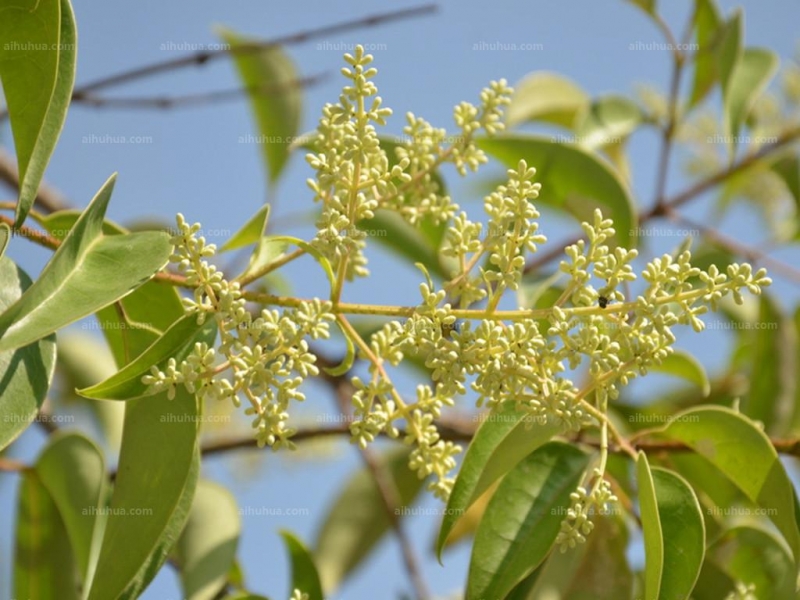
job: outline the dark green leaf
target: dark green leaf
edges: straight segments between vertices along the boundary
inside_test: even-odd
[[[573,446],[555,442],[551,442],[536,450],[512,469],[504,478],[489,504],[476,534],[469,569],[466,599],[503,598],[542,562],[552,547],[571,502],[570,497],[580,482],[589,461],[589,456]]]
[[[722,20],[718,9],[714,0],[696,0],[694,18],[695,38],[698,49],[695,53],[695,62],[692,89],[689,101],[689,107],[694,106],[704,98],[712,88],[717,79],[716,48],[722,37],[720,27]]]
[[[640,451],[637,462],[637,479],[639,490],[638,498],[639,502],[643,532],[646,563],[645,564],[644,584],[645,600],[659,600],[659,593],[664,573],[664,559],[665,555],[664,542],[664,535],[658,509],[658,504],[653,477],[645,454]]]
[[[324,600],[324,598],[319,576],[313,557],[301,541],[291,533],[287,531],[282,531],[281,535],[283,539],[290,556],[292,568],[292,589],[296,589],[308,595],[309,600]]]

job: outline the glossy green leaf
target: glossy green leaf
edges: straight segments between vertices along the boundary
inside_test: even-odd
[[[646,455],[640,451],[637,462],[637,480],[639,491],[638,496],[643,532],[646,564],[645,565],[644,584],[645,600],[658,600],[664,572],[664,558],[665,554],[664,541],[664,535],[658,509],[658,504],[653,477]]]
[[[502,481],[488,506],[475,537],[468,575],[466,600],[476,600],[484,598],[503,598],[544,560],[552,546],[571,502],[570,497],[580,482],[590,457],[573,446],[552,441],[536,450],[515,466]]]
[[[390,525],[377,487],[369,470],[362,468],[344,485],[335,501],[330,505],[314,544],[314,557],[325,592],[330,595],[365,559],[389,529]],[[402,506],[410,506],[423,486],[424,481],[408,468],[409,450],[404,449],[386,454],[379,461],[391,477],[398,491]]]
[[[779,62],[776,54],[769,50],[758,48],[745,48],[730,77],[724,98],[724,108],[727,119],[726,126],[727,133],[732,136],[738,136],[741,127],[758,97],[764,90],[775,73]]]
[[[520,159],[526,159],[528,166],[537,168],[536,180],[542,184],[542,190],[536,203],[562,209],[581,221],[591,221],[594,208],[600,208],[605,216],[614,220],[616,232],[616,244],[623,247],[634,247],[636,243],[636,219],[635,206],[627,187],[617,174],[602,160],[586,150],[573,146],[557,143],[548,138],[530,135],[512,135],[479,139],[478,146],[510,168],[516,168]]]
[[[180,386],[173,400],[168,400],[166,392],[150,397],[127,402],[123,438],[111,509],[102,544],[95,578],[87,600],[103,600],[107,598],[134,598],[144,590],[160,568],[188,519],[199,473],[200,461],[198,445],[200,406],[195,397]],[[215,336],[215,331],[200,341],[211,344]],[[180,353],[175,360],[185,358]]]
[[[461,516],[483,493],[490,485],[503,476],[533,451],[564,431],[564,426],[549,421],[545,423],[534,421],[529,416],[517,409],[514,402],[505,402],[489,414],[481,424],[468,447],[448,501],[436,545],[437,555],[441,560],[441,552],[451,531]]]
[[[0,450],[6,447],[24,431],[34,420],[48,392],[55,368],[56,360],[56,349],[55,336],[52,335],[24,347],[0,352],[0,434]],[[0,312],[14,304],[31,285],[31,279],[7,257],[0,257]]]
[[[509,127],[529,121],[543,121],[570,128],[574,125],[577,115],[589,105],[590,98],[586,92],[571,80],[558,74],[547,72],[535,72],[526,76],[515,85],[513,96],[506,112],[506,121]]]
[[[48,335],[66,325],[89,315],[123,297],[150,278],[167,263],[172,248],[167,234],[160,232],[144,232],[125,235],[104,236],[101,232],[104,215],[113,189],[114,175],[101,189],[75,225],[72,233],[54,254],[35,283],[20,298],[0,316],[0,351],[23,346]]]
[[[786,540],[796,560],[800,553],[800,536],[795,516],[793,488],[786,472],[767,436],[748,418],[730,409],[710,406],[683,411],[659,433],[667,438],[684,443],[713,464],[746,494],[748,498],[766,510],[767,514]]]
[[[705,551],[705,527],[700,505],[693,491],[686,481],[674,472],[654,467],[651,471],[658,511],[657,515],[663,536],[663,570],[658,597],[664,600],[675,598],[688,598],[701,569]],[[643,527],[649,527],[654,515],[646,514],[643,508],[642,513]]]
[[[273,186],[280,176],[288,160],[290,147],[293,141],[297,137],[301,120],[302,102],[302,91],[297,84],[298,76],[293,62],[280,46],[270,46],[256,52],[235,52],[231,55],[243,84],[249,91],[251,105],[259,130],[261,146],[270,185]],[[219,29],[219,36],[234,50],[260,41],[245,37],[226,29]]]
[[[18,507],[17,511],[13,597],[21,599],[52,600],[78,600],[79,581],[77,568],[65,527],[55,504],[34,470],[26,470],[21,475]]]
[[[281,531],[282,536],[291,560],[292,578],[292,589],[297,589],[308,596],[308,600],[324,600],[324,597],[320,580],[312,555],[301,541],[291,533],[287,531]]]
[[[0,223],[0,259],[3,257],[9,242],[12,235],[10,227],[5,223]]]
[[[19,197],[16,212],[16,224],[21,226],[33,204],[47,165],[53,152],[65,120],[74,84],[76,62],[77,40],[75,20],[69,0],[7,0],[2,7],[3,17],[0,21],[0,77],[10,117],[20,176]]]
[[[695,106],[709,93],[717,79],[716,48],[722,37],[720,28],[722,21],[719,11],[714,0],[696,0],[694,18],[695,40],[698,48],[694,62],[694,70],[692,88],[689,101],[689,107]]]
[[[704,397],[708,396],[710,392],[710,382],[703,366],[692,354],[681,350],[676,350],[664,359],[660,365],[655,365],[650,368],[650,371],[663,373],[681,378],[694,384],[702,391]]]
[[[576,137],[579,145],[589,149],[599,148],[621,143],[636,130],[643,120],[643,114],[639,106],[629,99],[623,96],[610,95],[595,100],[586,109],[576,129]]]
[[[60,514],[70,541],[82,579],[85,583],[91,580],[93,566],[102,533],[105,503],[106,472],[105,461],[100,451],[92,441],[80,434],[66,433],[52,437],[38,459],[35,467],[41,483],[48,492]]]
[[[241,531],[241,520],[237,503],[235,497],[225,488],[209,481],[202,480],[198,483],[188,520],[174,548],[174,553],[180,569],[180,575],[184,597],[190,600],[214,600],[226,585],[229,573],[235,562],[236,552]]]
[[[554,551],[543,564],[508,596],[506,600],[538,600],[544,598],[557,598],[561,600],[611,600],[630,599],[633,595],[633,575],[626,556],[628,537],[625,523],[621,517],[602,513],[591,516],[594,527],[586,542],[564,553]]]
[[[793,598],[795,589],[795,569],[791,556],[773,533],[753,526],[746,525],[732,528],[710,546],[708,553],[710,559],[733,580],[755,584],[755,593],[757,598]]]
[[[142,377],[150,372],[152,366],[157,365],[162,370],[169,358],[173,358],[182,352],[186,354],[192,349],[198,339],[210,337],[216,326],[213,320],[206,321],[203,325],[197,325],[197,314],[187,314],[177,321],[160,337],[140,355],[106,380],[88,388],[78,390],[78,393],[87,398],[102,400],[130,400],[147,395],[147,386],[142,383]]]
[[[265,234],[270,212],[270,204],[265,204],[256,212],[254,216],[219,249],[220,252],[224,252],[234,250],[256,243]]]

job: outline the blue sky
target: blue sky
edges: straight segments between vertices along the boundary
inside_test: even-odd
[[[452,106],[463,100],[476,101],[479,91],[491,80],[504,77],[513,84],[531,71],[548,70],[571,77],[593,95],[614,92],[632,94],[635,83],[651,83],[664,91],[669,73],[669,53],[664,50],[629,50],[631,44],[662,42],[658,32],[641,12],[622,0],[511,1],[490,3],[443,1],[437,14],[291,46],[288,50],[303,76],[329,72],[333,76],[306,92],[302,130],[313,129],[322,105],[339,97],[342,45],[379,44],[385,49],[374,52],[379,73],[376,81],[385,104],[395,111],[387,132],[400,133],[407,110],[423,116],[437,126],[452,128]],[[46,177],[76,205],[83,208],[112,171],[120,172],[108,216],[123,223],[149,216],[170,222],[176,212],[222,234],[212,242],[222,243],[225,232],[234,232],[267,198],[259,146],[239,143],[239,137],[256,133],[246,100],[205,107],[160,111],[123,111],[73,106]],[[352,0],[275,3],[252,0],[175,2],[106,3],[74,0],[79,30],[78,83],[147,63],[178,57],[183,48],[215,43],[214,25],[223,25],[241,33],[268,38],[413,4],[391,0],[382,4]],[[232,487],[242,507],[305,508],[309,514],[303,517],[247,516],[239,553],[250,589],[278,599],[288,596],[288,567],[277,531],[286,527],[310,543],[332,496],[360,462],[354,450],[342,443],[322,462],[265,453],[235,473],[237,456],[207,460],[204,475]],[[784,0],[721,3],[726,13],[739,4],[744,7],[746,44],[769,46],[785,60],[796,52],[800,2]],[[175,95],[238,87],[236,72],[225,59],[201,68],[184,69],[112,90],[117,95]],[[345,289],[345,300],[416,304],[419,274],[375,249],[369,253],[374,279]],[[396,541],[387,538],[376,556],[334,597],[349,600],[395,597],[408,589]],[[429,552],[438,518],[421,514],[405,523],[424,561],[424,574],[432,590],[441,594],[458,590],[465,578],[469,550],[463,546],[447,555],[442,569]],[[314,208],[305,181],[311,172],[300,155],[294,157],[277,190],[274,218],[300,214]],[[650,131],[635,136],[630,146],[634,194],[639,202],[651,203],[655,182],[657,137]],[[9,581],[16,477],[0,473],[0,581]],[[324,294],[321,273],[307,262],[286,271],[297,295]],[[697,352],[708,367],[720,366],[726,357],[712,349],[726,338],[724,332],[710,332],[701,343],[688,332],[680,344]],[[460,182],[453,171],[444,172],[456,200],[469,210],[480,210],[480,196],[473,187],[481,178]],[[174,574],[166,567],[143,597],[150,600],[169,600],[181,598]],[[18,241],[9,254],[35,273],[47,254]],[[665,19],[680,31],[692,3],[683,0],[662,2]],[[725,224],[727,232],[745,239],[752,235],[747,210],[736,210]],[[87,136],[142,136],[151,142],[138,144],[85,144]],[[14,453],[32,460],[42,439],[37,430],[26,434]],[[576,227],[567,220],[545,221],[543,228],[552,240],[560,240]],[[309,395],[309,409],[331,410],[331,402],[323,389],[314,387]],[[687,183],[674,159],[668,190],[679,191]],[[796,287],[779,283],[777,287],[789,307],[797,298]],[[497,44],[531,44],[532,50],[474,50]],[[293,225],[284,232],[305,237],[313,235],[311,227]],[[707,206],[702,203],[687,213],[703,219]],[[10,144],[7,124],[0,132],[2,143]],[[674,238],[661,243],[666,250],[680,242]],[[423,506],[437,507],[436,501],[425,497]],[[483,174],[502,172],[493,164]],[[648,393],[645,382],[636,389]],[[796,261],[796,252],[783,257]],[[0,598],[9,593],[4,584]]]

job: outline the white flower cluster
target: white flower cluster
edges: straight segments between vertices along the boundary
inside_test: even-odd
[[[214,255],[215,247],[196,235],[200,224],[189,225],[179,213],[177,217],[178,234],[171,239],[175,249],[171,259],[186,276],[188,285],[195,286],[193,298],[183,299],[187,312],[196,314],[200,324],[210,315],[216,319],[220,341],[217,349],[198,342],[187,358],[179,364],[171,358],[164,372],[155,367],[143,380],[153,394],[167,389],[170,397],[174,396],[176,386],[182,385],[202,399],[230,400],[238,407],[243,396],[249,403],[246,414],[253,415],[253,425],[259,445],[269,445],[276,449],[282,445],[292,445],[289,439],[295,431],[286,425],[290,402],[305,400],[300,388],[304,378],[317,375],[316,358],[309,350],[307,339],[328,338],[330,322],[334,320],[330,303],[316,300],[282,311],[264,309],[255,317],[248,309],[237,282],[228,282],[221,272],[204,260]]]

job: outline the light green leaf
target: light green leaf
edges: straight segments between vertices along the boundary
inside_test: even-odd
[[[288,161],[290,146],[298,134],[301,121],[302,101],[302,92],[297,83],[298,76],[294,63],[280,46],[270,46],[256,52],[235,52],[231,54],[244,86],[249,90],[251,105],[262,140],[261,146],[270,186],[275,184]],[[218,31],[219,35],[234,50],[260,41],[245,37],[223,28]]]
[[[50,600],[78,600],[79,581],[78,572],[65,527],[55,504],[34,470],[27,470],[21,473],[20,488],[16,522],[16,538],[13,593],[13,597],[23,599]]]
[[[55,334],[18,349],[0,352],[0,434],[0,451],[15,439],[33,422],[47,394],[54,373],[56,361],[56,351]],[[31,285],[31,279],[7,257],[0,257],[0,311],[14,304]]]
[[[91,581],[93,568],[101,537],[104,518],[102,511],[105,507],[106,468],[104,459],[100,451],[93,442],[81,434],[65,433],[51,438],[47,446],[38,458],[35,469],[43,486],[48,492],[60,514],[68,535],[82,579],[85,583]]]
[[[695,53],[693,82],[689,103],[689,108],[698,104],[711,90],[718,77],[716,59],[717,45],[721,42],[722,34],[720,27],[722,23],[722,18],[714,0],[696,0],[694,18],[695,39],[698,49]]]
[[[594,149],[622,143],[627,137],[631,135],[642,122],[644,116],[639,106],[626,97],[610,95],[598,99],[592,102],[581,116],[576,131],[576,137],[579,145],[588,149]]]
[[[47,231],[50,236],[58,240],[63,241],[70,235],[75,224],[83,212],[76,209],[67,209],[44,215],[37,213],[31,216],[41,227]],[[117,224],[104,219],[102,227],[102,233],[106,235],[123,234],[129,233],[129,231]]]
[[[319,576],[312,556],[301,541],[291,533],[287,531],[282,531],[281,535],[283,539],[290,556],[292,568],[292,589],[297,589],[308,595],[308,600],[324,600],[324,598]]]
[[[57,250],[36,281],[17,302],[0,315],[0,351],[23,346],[52,333],[62,327],[111,304],[142,284],[167,263],[171,250],[168,234],[160,232],[143,232],[126,235],[103,236],[101,232],[102,222],[113,189],[114,175],[101,189],[75,225],[72,233]]]
[[[10,227],[5,223],[0,223],[0,259],[4,256],[5,251],[12,235]]]
[[[792,551],[796,562],[800,552],[800,539],[795,514],[793,488],[786,472],[767,436],[746,417],[728,408],[711,406],[692,409],[680,413],[658,433],[670,439],[682,442],[716,466],[722,473],[742,490],[748,498],[762,508],[767,509],[766,513],[782,534]]]
[[[251,244],[255,243],[265,234],[270,212],[270,204],[265,204],[256,212],[254,216],[219,249],[219,253],[238,249]]]
[[[653,519],[658,519],[663,536],[663,573],[661,577],[660,590],[657,597],[663,600],[674,598],[688,598],[700,572],[705,552],[705,527],[700,505],[694,492],[685,480],[674,472],[654,467],[651,472],[653,481],[658,515],[647,514],[642,503],[642,521],[645,528],[651,527]]]
[[[155,396],[127,402],[122,446],[114,492],[95,577],[87,600],[103,600],[107,598],[135,598],[144,590],[160,568],[188,519],[199,473],[200,461],[198,445],[200,407],[195,397],[180,386],[173,400],[168,400],[166,392]],[[200,341],[211,344],[215,336],[215,331]],[[185,358],[179,354],[176,361]]]
[[[755,585],[756,598],[793,598],[795,589],[795,568],[790,554],[773,533],[753,526],[737,526],[726,532],[710,546],[708,554],[710,560],[735,581],[747,582]]]
[[[656,14],[657,6],[656,0],[627,0],[632,4],[638,7],[646,13],[652,16]]]
[[[645,600],[658,600],[664,571],[664,536],[661,522],[659,515],[654,480],[645,454],[640,451],[637,462],[637,479],[639,490],[638,494],[643,532],[646,563],[644,578],[644,584]]]
[[[20,190],[16,213],[16,226],[22,225],[34,202],[40,184],[64,123],[74,84],[76,62],[77,38],[75,20],[69,0],[8,0],[3,4],[0,22],[0,37],[3,41],[0,51],[0,77],[9,113],[20,174]]]
[[[525,457],[555,436],[564,432],[564,427],[551,421],[543,422],[532,422],[530,416],[518,410],[513,402],[506,402],[487,415],[476,432],[467,450],[448,501],[436,545],[437,555],[441,559],[441,552],[450,533],[458,520],[492,483],[503,476]]]
[[[601,208],[605,217],[614,219],[617,245],[628,248],[636,245],[636,218],[635,205],[625,184],[615,172],[602,160],[586,150],[573,146],[557,143],[546,137],[527,135],[510,135],[478,140],[478,146],[510,168],[516,168],[520,159],[526,159],[528,166],[537,168],[536,180],[542,184],[542,190],[536,203],[564,210],[581,221],[591,221],[594,208]]]
[[[208,320],[202,325],[197,325],[197,314],[187,314],[177,321],[161,336],[139,356],[106,380],[91,387],[79,390],[78,393],[87,398],[101,400],[130,400],[147,395],[147,388],[142,381],[142,377],[150,372],[152,366],[157,365],[162,371],[169,358],[173,358],[182,353],[187,355],[198,340],[210,337],[216,326],[214,320]]]
[[[227,489],[219,485],[202,479],[198,484],[187,523],[175,546],[174,552],[179,567],[184,596],[190,600],[213,600],[226,585],[229,572],[234,564],[241,528],[241,520],[236,500]]]
[[[388,530],[390,526],[378,489],[369,470],[362,468],[342,488],[335,501],[331,504],[316,538],[314,546],[314,556],[325,592],[329,595],[363,562]],[[403,449],[383,455],[380,462],[393,481],[403,506],[409,506],[421,490],[423,482],[408,466],[409,450]]]
[[[570,128],[574,126],[577,115],[587,107],[590,99],[587,93],[571,80],[558,74],[547,72],[535,72],[526,76],[514,86],[514,93],[506,113],[506,121],[509,127],[529,121],[543,121]]]
[[[727,118],[726,127],[726,132],[735,138],[739,133],[741,127],[757,99],[766,87],[778,68],[778,59],[776,54],[769,50],[758,48],[745,48],[739,61],[735,66],[725,89],[724,102],[724,111]]]
[[[676,350],[664,359],[660,365],[653,365],[650,370],[654,372],[658,372],[663,373],[684,379],[696,385],[701,389],[704,397],[708,396],[710,392],[710,385],[707,374],[703,366],[694,356],[687,352],[680,350]]]
[[[491,500],[477,531],[471,557],[467,586],[466,600],[477,600],[483,598],[503,598],[544,560],[552,546],[571,502],[570,497],[580,483],[590,457],[575,447],[562,443],[550,442],[530,454],[506,475]]]

